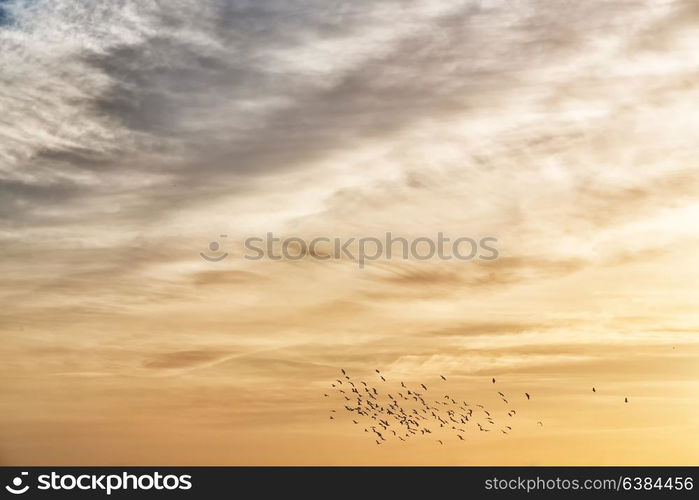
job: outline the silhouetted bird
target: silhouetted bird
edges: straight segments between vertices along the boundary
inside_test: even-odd
[[[441,379],[446,381],[446,378],[442,375],[440,375]]]
[[[593,387],[592,390],[593,393],[597,392],[596,391],[595,387]]]
[[[492,382],[493,384],[496,383],[496,379],[494,378],[492,378]]]
[[[424,384],[420,384],[423,389],[426,390],[427,390],[427,388]]]
[[[530,399],[530,395],[529,394],[525,392],[525,395],[528,401]]]
[[[628,403],[628,399],[629,398],[625,397],[625,403]]]

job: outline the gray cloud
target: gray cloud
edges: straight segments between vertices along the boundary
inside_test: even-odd
[[[396,24],[411,26],[385,44],[370,40],[372,32],[396,18],[395,2],[381,2],[368,5],[314,1],[253,3],[241,1],[181,2],[167,10],[157,2],[126,2],[98,8],[84,4],[72,11],[67,0],[47,12],[31,10],[38,23],[53,26],[51,15],[72,29],[85,31],[85,38],[73,40],[66,60],[55,64],[45,78],[58,78],[59,85],[33,97],[58,101],[52,106],[80,104],[74,119],[84,128],[95,127],[94,137],[81,133],[72,137],[56,137],[58,144],[37,147],[25,142],[22,165],[40,165],[66,172],[67,182],[79,183],[81,169],[107,181],[146,172],[164,177],[159,184],[140,187],[140,201],[130,210],[154,216],[186,200],[208,199],[229,192],[241,176],[257,176],[306,166],[334,152],[347,149],[364,139],[382,137],[426,116],[439,117],[466,110],[519,91],[520,72],[548,66],[558,58],[574,55],[590,30],[603,30],[608,21],[604,14],[633,9],[634,3],[597,9],[566,1],[522,5],[517,17],[510,19],[510,5],[462,2],[441,15],[411,15],[404,4]],[[349,63],[333,74],[306,68],[304,58],[329,58],[329,53],[301,56],[318,42],[345,43]],[[108,203],[123,193],[103,186],[89,194],[74,186],[65,202],[85,203],[96,195]],[[46,129],[67,118],[48,109],[40,113]],[[15,206],[5,206],[7,218],[24,217]],[[278,63],[298,50],[298,62]],[[114,27],[110,32],[93,24],[98,20]],[[16,195],[22,199],[30,194],[20,189]],[[22,48],[28,56],[34,53],[29,45]],[[17,100],[12,105],[20,111],[24,105]],[[141,15],[135,24],[131,11]],[[60,63],[71,69],[61,73]],[[426,5],[415,1],[413,9]]]

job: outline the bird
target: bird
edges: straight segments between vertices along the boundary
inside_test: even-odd
[[[324,397],[329,397],[329,395],[328,394],[324,394]]]
[[[426,390],[427,390],[427,388],[424,384],[420,384],[423,389]]]
[[[595,393],[596,391],[595,387],[592,387],[592,392]]]
[[[492,378],[492,383],[495,384],[496,383],[496,379],[494,378]]]
[[[543,427],[543,423],[540,421],[537,422],[538,425]]]
[[[381,381],[384,381],[385,383],[386,379],[382,376],[379,377],[383,380]]]
[[[445,381],[446,381],[446,378],[442,375],[440,375],[441,379]]]
[[[628,403],[628,399],[629,398],[625,397],[625,403]]]
[[[380,371],[377,369],[375,369],[375,372],[378,374],[380,374]]]
[[[525,397],[526,395],[527,400],[530,400],[530,394],[525,392]]]
[[[437,442],[441,445],[443,445],[443,441],[441,440],[437,440]]]
[[[341,369],[342,374],[345,375],[346,375],[346,373],[344,369]]]

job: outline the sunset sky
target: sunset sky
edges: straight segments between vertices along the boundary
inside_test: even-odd
[[[112,0],[0,0],[0,464],[540,464],[698,464],[699,454],[699,3],[695,0]],[[496,389],[511,395],[517,414],[510,435],[470,432],[465,444],[452,440],[438,447],[431,437],[377,445],[343,413],[331,421],[328,413],[344,403],[337,395],[323,397],[341,370],[378,385],[377,368],[391,385],[426,383],[439,399],[444,392],[499,408]],[[349,259],[244,260],[243,238],[269,233],[303,238],[380,236],[388,232],[408,238],[448,236],[497,237],[498,260],[381,259],[361,269]],[[231,255],[218,263],[200,258],[213,240]]]

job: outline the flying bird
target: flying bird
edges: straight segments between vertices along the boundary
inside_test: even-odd
[[[362,381],[356,382],[364,384],[365,395],[355,388],[345,370],[341,369],[351,394],[342,389],[342,380],[337,380],[332,386],[347,402],[341,408],[354,414],[350,420],[355,425],[373,421],[377,426],[360,427],[376,436],[375,442],[379,445],[393,438],[406,441],[410,438],[424,436],[433,432],[427,428],[433,424],[446,432],[452,432],[460,441],[465,442],[466,426],[475,424],[480,432],[488,432],[500,430],[503,435],[512,432],[512,426],[495,426],[497,417],[492,411],[480,404],[473,403],[474,407],[481,408],[483,421],[477,422],[478,416],[466,401],[459,401],[447,393],[442,399],[428,403],[421,393],[409,390],[404,382],[400,382],[400,387],[408,393],[396,392],[390,393],[390,384],[378,369],[374,370],[389,389],[383,393]],[[336,412],[344,410],[332,409],[329,418],[333,420],[340,420]],[[443,437],[435,441],[440,445],[446,444],[447,440]],[[506,410],[507,416],[512,417],[516,414],[516,410]],[[499,398],[508,403],[504,393],[498,391]],[[427,385],[420,383],[422,390],[427,391]],[[438,375],[443,380],[448,379],[443,375]],[[531,398],[530,394],[525,392],[527,399]],[[539,421],[537,425],[543,427],[543,423]],[[496,383],[494,376],[491,383]],[[327,392],[322,396],[329,397]],[[409,404],[404,406],[404,400]]]
[[[597,392],[596,391],[595,387],[593,387],[592,390],[593,393]]]
[[[628,403],[628,399],[629,398],[625,397],[625,403]]]

